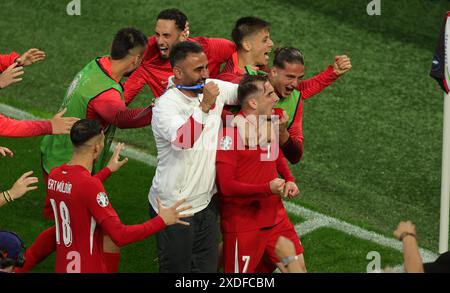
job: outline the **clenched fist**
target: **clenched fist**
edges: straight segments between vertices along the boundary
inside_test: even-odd
[[[344,74],[349,71],[352,67],[350,59],[347,55],[342,55],[338,56],[335,56],[335,57],[333,65],[333,70],[336,75],[340,76]]]
[[[285,180],[280,178],[276,178],[271,181],[270,182],[270,188],[273,194],[277,194],[280,195],[283,193],[285,185]]]
[[[211,81],[204,86],[203,91],[203,99],[200,105],[203,112],[208,113],[211,108],[215,103],[218,96],[219,96],[220,92],[218,85]]]

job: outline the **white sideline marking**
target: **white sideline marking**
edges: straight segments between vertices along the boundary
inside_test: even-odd
[[[125,145],[124,149],[121,151],[122,156],[127,156],[131,158],[146,164],[150,166],[156,167],[157,163],[157,159],[153,156],[142,151],[137,148],[133,147],[129,145]],[[111,146],[110,151],[113,152],[118,142],[114,141],[113,142]]]
[[[295,226],[297,232],[301,236],[311,232],[322,227],[330,227],[350,235],[373,242],[386,247],[392,248],[401,252],[402,252],[402,244],[397,240],[393,238],[388,238],[382,235],[339,220],[305,208],[294,204],[290,202],[284,202],[287,211],[296,215],[304,217],[307,221],[301,224]],[[432,262],[439,256],[435,253],[420,247],[420,252],[424,262]],[[305,228],[305,231],[301,230]]]
[[[133,159],[137,160],[146,164],[154,167],[157,163],[157,159],[155,157],[140,150],[139,149],[129,145],[125,145],[125,147],[122,151],[122,156],[127,156]],[[43,119],[32,114],[10,106],[5,104],[0,103],[0,112],[8,116],[12,117],[16,119],[29,120],[38,120]],[[117,141],[113,141],[110,151],[113,151],[117,144]]]
[[[298,235],[305,235],[319,228],[329,226],[330,223],[320,218],[314,218],[316,219],[311,219],[299,224],[295,225],[295,229]]]
[[[307,221],[304,222],[295,226],[296,232],[300,235],[305,235],[321,227],[330,227],[358,238],[367,240],[402,252],[402,246],[400,242],[393,238],[388,238],[382,235],[359,227],[348,223],[305,208],[294,204],[290,202],[284,202],[287,211],[296,215],[304,217]],[[123,152],[124,155],[151,166],[156,166],[157,160],[154,156],[148,154],[136,148],[127,145]],[[39,118],[29,113],[7,105],[0,103],[0,112],[15,118],[20,119],[38,120]],[[438,254],[428,250],[421,248],[419,250],[422,256],[424,262],[430,262],[435,260],[438,256]],[[399,265],[393,268],[396,271],[401,271],[403,266]],[[117,142],[113,142],[112,148],[114,148]]]
[[[0,103],[0,113],[1,113],[16,119],[27,120],[37,120],[42,119],[32,114],[21,110],[2,103]]]

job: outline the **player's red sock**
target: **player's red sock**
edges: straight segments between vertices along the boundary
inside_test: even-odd
[[[106,266],[107,272],[108,273],[115,273],[118,271],[118,267],[120,259],[120,251],[119,253],[103,252],[103,259]]]
[[[56,250],[56,232],[55,225],[43,231],[43,232],[36,238],[34,242],[26,251],[24,255],[25,259],[25,265],[21,268],[15,268],[15,273],[25,273],[29,271],[33,268],[38,264],[44,260],[52,253]]]

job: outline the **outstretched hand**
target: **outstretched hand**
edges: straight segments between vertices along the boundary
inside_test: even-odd
[[[37,189],[37,186],[31,185],[38,182],[38,178],[36,177],[30,177],[33,173],[33,171],[29,171],[25,173],[14,183],[14,184],[9,191],[10,194],[13,200],[17,199],[23,196],[26,192]]]
[[[186,199],[182,199],[178,201],[172,206],[168,208],[166,208],[163,206],[159,197],[157,197],[158,210],[159,214],[164,221],[167,226],[175,224],[190,225],[190,223],[185,221],[179,220],[182,218],[191,217],[194,215],[192,214],[182,214],[180,213],[184,211],[192,208],[192,206],[179,207],[186,201]]]
[[[73,117],[61,117],[64,115],[68,108],[64,108],[64,109],[56,114],[55,115],[50,121],[52,126],[52,134],[69,134],[73,124],[79,120],[79,118]]]
[[[17,61],[16,63],[11,64],[8,68],[1,73],[0,74],[0,89],[5,88],[11,84],[16,83],[21,81],[23,79],[20,76],[24,74],[23,67],[18,65]]]
[[[28,66],[45,59],[46,55],[45,56],[45,52],[35,48],[32,48],[27,51],[18,58],[16,60],[20,66]]]
[[[0,146],[0,155],[4,156],[8,156],[7,155],[11,157],[13,157],[14,154],[9,148],[3,147]]]
[[[115,172],[117,171],[124,165],[128,162],[128,157],[126,157],[122,160],[120,160],[120,154],[125,144],[123,143],[118,143],[116,146],[116,147],[112,156],[107,165],[111,172]]]

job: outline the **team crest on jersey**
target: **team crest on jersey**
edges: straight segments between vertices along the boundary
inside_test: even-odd
[[[225,136],[221,138],[220,145],[220,149],[223,150],[230,150],[232,145],[232,140],[230,136]]]
[[[97,194],[97,204],[98,202],[99,206],[104,207],[108,206],[109,202],[108,198],[106,193],[102,192],[101,192]]]

